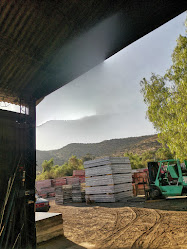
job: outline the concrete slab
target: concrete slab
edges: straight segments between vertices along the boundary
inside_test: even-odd
[[[36,222],[40,220],[41,220],[53,217],[60,215],[62,218],[62,214],[60,213],[56,213],[42,212],[35,212],[35,218]]]
[[[36,231],[37,243],[45,242],[46,241],[55,238],[59,236],[63,236],[63,223],[62,214],[60,213],[53,213],[41,212],[37,212],[35,213],[36,225]]]

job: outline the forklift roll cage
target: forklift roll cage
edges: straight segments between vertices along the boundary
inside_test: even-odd
[[[169,160],[164,160],[158,161],[159,166],[155,181],[155,182],[150,184],[151,189],[159,189],[160,194],[165,197],[172,196],[181,196],[183,193],[183,189],[187,187],[187,176],[183,175],[182,169],[181,166],[179,159],[167,159]],[[163,167],[166,162],[167,166],[165,171],[162,171],[162,167]],[[184,160],[185,164],[185,165],[187,169],[187,164]]]

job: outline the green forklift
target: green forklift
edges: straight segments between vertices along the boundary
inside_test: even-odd
[[[149,184],[149,189],[145,189],[145,196],[146,200],[153,199],[151,200],[165,198],[173,196],[182,196],[186,195],[187,197],[187,161],[186,159],[182,165],[179,160],[171,159],[168,160],[163,160],[156,162],[148,162]]]

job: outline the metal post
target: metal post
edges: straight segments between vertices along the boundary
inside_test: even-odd
[[[36,105],[35,101],[31,101],[29,104],[29,118],[28,145],[25,157],[25,172],[26,170],[25,178],[26,190],[26,194],[28,194],[27,203],[27,208],[26,212],[27,218],[27,227],[28,239],[28,243],[31,248],[36,248],[36,238],[35,217],[35,188],[36,168]]]

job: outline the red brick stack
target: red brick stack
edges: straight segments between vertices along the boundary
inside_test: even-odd
[[[79,184],[79,178],[77,177],[72,176],[68,176],[66,177],[67,183],[67,185],[70,185]]]
[[[57,178],[53,180],[54,184],[55,187],[65,185],[67,184],[67,180],[66,177],[60,177],[62,178]]]
[[[75,177],[79,178],[79,182],[82,183],[86,182],[85,181],[85,170],[74,170],[73,173],[73,177]]]
[[[85,182],[85,170],[74,170],[73,172],[73,176],[68,176],[54,179],[50,179],[36,182],[36,189],[39,195],[43,197],[43,198],[56,196],[55,195],[55,188],[60,186],[67,185],[71,185],[83,183]]]
[[[53,185],[52,184],[52,180],[50,179],[46,179],[48,180],[38,181],[36,183],[36,188],[37,192],[40,196],[44,198],[49,197],[53,197],[55,192],[55,189]]]
[[[141,170],[142,169],[138,170],[139,171],[133,173],[132,177],[133,181],[132,186],[133,184],[133,192],[134,196],[140,195],[144,195],[145,193],[145,189],[148,189],[148,169],[143,169]]]

